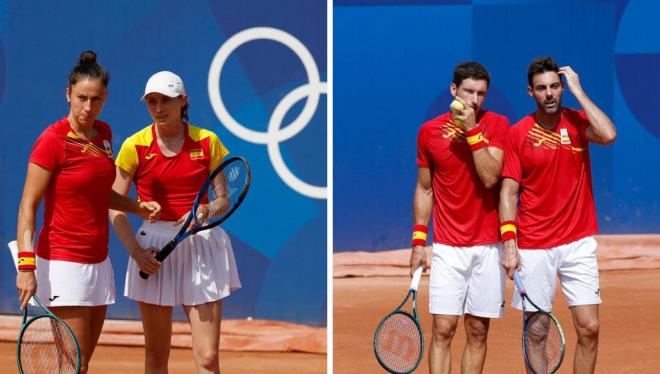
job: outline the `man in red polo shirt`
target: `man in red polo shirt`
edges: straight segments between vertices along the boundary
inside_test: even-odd
[[[460,102],[451,104],[452,111],[430,120],[421,127],[418,137],[418,176],[413,205],[414,224],[413,245],[410,259],[411,273],[420,266],[431,267],[430,286],[430,312],[433,316],[432,340],[429,355],[430,373],[448,373],[451,369],[451,344],[460,316],[464,316],[467,339],[462,361],[463,372],[480,373],[483,369],[490,318],[502,318],[504,303],[504,271],[500,265],[501,249],[498,228],[498,188],[503,159],[504,139],[510,123],[506,118],[491,111],[482,110],[490,81],[490,75],[480,63],[468,62],[457,65],[449,91]],[[434,230],[432,260],[427,260],[424,249],[428,223],[432,210]]]
[[[574,361],[575,373],[593,373],[596,363],[599,327],[598,306],[601,302],[594,235],[598,229],[592,189],[589,142],[605,145],[612,143],[617,135],[614,124],[588,97],[581,87],[577,74],[568,66],[560,68],[551,57],[540,57],[531,62],[528,72],[528,94],[536,100],[537,111],[525,117],[512,127],[507,136],[500,202],[500,215],[504,248],[502,263],[510,278],[516,268],[521,268],[521,276],[528,292],[541,309],[551,310],[557,275],[571,311],[578,338]],[[562,107],[561,102],[564,86],[560,77],[565,77],[568,87],[583,109],[578,110]],[[514,292],[513,307],[521,309],[520,297]]]

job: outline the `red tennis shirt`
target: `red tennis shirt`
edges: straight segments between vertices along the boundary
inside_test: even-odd
[[[562,107],[560,121],[554,130],[547,130],[536,123],[534,113],[525,117],[512,127],[507,136],[505,150],[505,161],[502,176],[516,180],[520,185],[519,207],[517,212],[518,230],[518,247],[524,249],[542,249],[566,244],[596,233],[598,229],[592,187],[590,160],[586,130],[590,125],[584,112]]]
[[[74,133],[66,117],[47,128],[40,136],[34,145],[29,161],[52,172],[52,178],[45,193],[44,223],[39,235],[36,251],[40,257],[52,260],[61,260],[88,264],[102,262],[108,256],[108,212],[112,185],[115,177],[111,144],[111,130],[107,123],[96,121],[93,126],[97,133],[91,141],[82,140]]]
[[[433,213],[434,242],[455,246],[471,246],[499,242],[499,219],[498,215],[499,185],[493,188],[487,189],[480,180],[474,164],[472,152],[467,144],[465,131],[452,122],[451,113],[446,113],[425,123],[419,131],[417,142],[418,152],[417,163],[420,168],[429,168],[431,172],[434,204]],[[509,122],[505,117],[491,111],[482,111],[478,116],[478,125],[489,147],[504,148],[504,140],[509,127]]]
[[[133,176],[133,180],[136,186],[137,193],[141,201],[157,201],[162,207],[160,220],[175,221],[189,211],[197,194],[209,175],[229,152],[220,141],[215,133],[189,124],[184,125],[185,137],[184,144],[181,151],[177,155],[170,157],[165,156],[161,151],[157,141],[155,125],[150,125],[126,139],[120,150],[115,163],[120,168]]]

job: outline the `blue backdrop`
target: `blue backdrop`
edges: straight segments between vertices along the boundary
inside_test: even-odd
[[[29,154],[34,140],[47,126],[69,112],[64,96],[68,73],[81,52],[90,48],[97,52],[99,61],[111,74],[108,100],[100,118],[110,123],[113,129],[113,147],[116,153],[124,139],[150,122],[148,112],[139,99],[149,76],[159,70],[172,70],[183,78],[189,95],[191,123],[215,131],[233,154],[248,157],[253,170],[253,185],[245,203],[224,226],[231,236],[243,286],[225,302],[225,316],[277,319],[321,325],[326,323],[326,201],[324,194],[327,183],[326,134],[327,9],[325,0],[235,1],[67,1],[61,2],[0,0],[0,174],[5,181],[0,188],[0,242],[4,243],[15,238],[17,208],[21,194]],[[127,255],[112,233],[110,251],[115,270],[119,302],[108,310],[112,318],[135,318],[139,316],[136,305],[122,297]],[[15,272],[9,260],[8,251],[0,251],[1,313],[17,313],[18,307],[14,286]]]
[[[493,76],[485,107],[506,115],[512,123],[535,110],[534,102],[527,94],[527,65],[536,56],[551,55],[562,65],[572,65],[589,97],[617,124],[618,140],[610,147],[592,146],[593,181],[601,233],[660,233],[660,202],[658,198],[660,161],[655,152],[660,146],[660,110],[654,88],[660,83],[660,29],[656,27],[660,3],[652,1],[585,0],[581,1],[527,1],[335,0],[334,5],[334,251],[358,250],[375,251],[409,246],[412,221],[412,197],[416,180],[416,134],[422,123],[448,110],[450,100],[449,87],[454,66],[467,59],[483,62]],[[576,108],[577,102],[568,90],[564,96],[564,105]]]

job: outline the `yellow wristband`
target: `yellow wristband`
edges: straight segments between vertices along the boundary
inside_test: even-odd
[[[18,258],[18,264],[19,266],[32,265],[36,265],[36,260],[37,259],[28,257]]]
[[[468,144],[471,145],[477,144],[478,143],[484,140],[484,138],[481,132],[480,132],[477,134],[472,136],[468,136],[466,139]]]
[[[423,240],[425,241],[427,238],[427,233],[420,231],[414,231],[413,234],[412,239],[414,240],[418,239]]]
[[[517,233],[517,229],[515,225],[513,224],[505,224],[500,227],[500,232],[502,235],[507,232],[510,232]]]

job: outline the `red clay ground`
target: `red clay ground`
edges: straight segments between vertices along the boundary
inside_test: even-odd
[[[282,373],[303,373],[318,374],[326,372],[326,355],[320,354],[292,353],[224,352],[220,352],[221,368],[223,374],[235,374],[252,373],[259,374]],[[93,374],[144,373],[143,367],[144,351],[142,347],[131,347],[99,346],[93,357],[89,372]],[[173,349],[171,353],[169,369],[170,374],[182,374],[195,373],[191,349]],[[14,343],[0,343],[0,362],[4,363],[0,367],[0,373],[17,373],[15,354],[16,347]]]
[[[660,373],[660,322],[660,270],[617,270],[601,272],[601,293],[603,300],[600,310],[601,330],[598,363],[596,372],[600,374],[629,374]],[[334,278],[334,374],[371,373],[383,373],[373,354],[373,333],[380,319],[400,303],[409,285],[409,277],[375,277],[371,278]],[[508,306],[513,289],[512,282],[507,282],[507,306],[504,319],[492,321],[484,373],[491,374],[525,373],[520,346],[521,317],[519,312]],[[556,298],[554,311],[562,323],[567,336],[567,355],[558,373],[572,373],[572,358],[575,347],[575,336],[571,316],[560,290]],[[418,305],[425,334],[426,347],[424,360],[417,372],[422,373],[429,372],[426,360],[431,322],[428,310],[428,277],[424,276],[420,288]],[[453,373],[460,373],[460,357],[465,340],[463,326],[459,327],[452,346]]]

